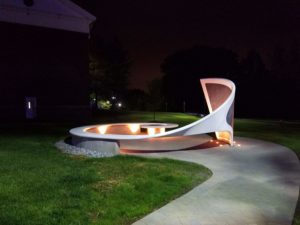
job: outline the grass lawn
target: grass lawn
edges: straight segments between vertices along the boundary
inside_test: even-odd
[[[130,224],[140,218],[186,192],[196,185],[208,179],[211,175],[211,171],[204,167],[195,164],[166,159],[148,159],[130,156],[118,156],[110,158],[96,159],[91,159],[66,155],[57,150],[53,145],[58,140],[62,139],[67,133],[70,125],[61,125],[35,123],[31,124],[16,124],[12,126],[0,125],[0,225],[16,225],[81,224],[92,224],[115,225]]]
[[[264,140],[269,141],[283,145],[289,148],[294,151],[297,155],[300,160],[300,122],[276,121],[257,120],[245,119],[236,119],[235,122],[235,135],[238,136],[251,137]]]
[[[201,183],[210,177],[211,173],[208,169],[194,164],[164,159],[146,159],[138,157],[120,156],[103,159],[89,159],[82,157],[75,157],[60,153],[52,144],[63,138],[71,127],[84,124],[23,123],[11,126],[3,124],[0,127],[0,224],[44,224],[107,224],[116,225],[129,224],[187,191],[197,184]],[[256,138],[274,142],[287,146],[291,149],[300,157],[300,123],[242,119],[236,119],[235,124],[235,135]],[[139,112],[133,112],[112,117],[106,116],[86,122],[88,124],[97,123],[131,121],[140,122],[153,120],[153,113]],[[197,117],[179,113],[157,113],[155,118],[159,121],[177,123],[183,125],[196,121]],[[298,208],[295,217],[294,225],[300,225],[300,205]]]
[[[153,112],[130,112],[128,113],[124,113],[115,115],[112,117],[108,115],[99,117],[99,119],[94,119],[91,121],[92,123],[113,122],[146,122],[153,121],[154,119]],[[181,113],[165,112],[156,112],[155,115],[156,121],[161,122],[177,123],[180,126],[186,125],[199,119],[199,117],[191,115]]]

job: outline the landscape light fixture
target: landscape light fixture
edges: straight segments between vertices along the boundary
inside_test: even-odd
[[[107,129],[107,126],[100,126],[98,127],[97,128],[98,132],[101,134],[105,134]]]
[[[128,125],[130,130],[131,130],[132,133],[137,133],[140,129],[140,125],[138,124],[130,124]]]

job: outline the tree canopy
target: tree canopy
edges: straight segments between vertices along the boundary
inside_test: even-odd
[[[165,97],[171,111],[172,110],[179,111],[182,109],[182,105],[185,104],[187,111],[199,111],[204,112],[203,105],[203,98],[200,89],[200,84],[199,79],[218,75],[221,77],[229,78],[235,80],[239,69],[239,64],[237,55],[232,51],[222,48],[215,48],[204,46],[195,46],[191,48],[180,50],[166,57],[161,66],[161,69],[164,75],[163,80],[163,88]],[[199,101],[195,101],[195,99],[199,99]]]
[[[114,95],[119,97],[123,96],[128,87],[129,81],[131,61],[126,50],[122,46],[118,39],[110,40],[105,40],[100,38],[96,36],[91,38],[90,45],[90,60],[89,69],[92,80],[92,87],[93,91],[97,93],[97,97],[101,96],[108,97]]]
[[[244,117],[277,118],[297,118],[299,114],[299,110],[290,110],[288,105],[290,99],[298,99],[300,96],[299,87],[300,83],[299,72],[300,59],[298,55],[298,45],[293,43],[289,51],[279,47],[275,48],[271,57],[270,68],[266,67],[259,53],[254,50],[250,50],[243,58],[239,59],[235,53],[228,49],[203,46],[195,46],[190,48],[179,50],[172,54],[166,57],[161,66],[161,70],[163,74],[163,92],[166,103],[171,111],[182,111],[184,103],[187,112],[208,113],[201,89],[199,79],[209,77],[218,77],[227,78],[233,81],[237,85],[236,105],[235,109],[237,116]]]

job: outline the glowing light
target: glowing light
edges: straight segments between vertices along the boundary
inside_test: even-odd
[[[211,138],[210,142],[214,142],[213,141]]]
[[[140,129],[140,125],[138,124],[130,124],[128,125],[130,130],[131,130],[132,133],[135,133],[139,131]]]
[[[225,142],[230,143],[230,133],[226,131],[222,132],[216,132],[217,139]]]
[[[110,101],[105,102],[108,104],[110,104]]]
[[[122,103],[120,102],[116,105],[118,105],[118,107],[122,107]]]
[[[221,144],[218,146],[222,147],[224,145]]]
[[[242,145],[239,144],[236,146],[240,147]]]
[[[159,132],[161,133],[165,133],[165,128],[160,128]]]
[[[147,128],[148,135],[154,135],[155,133],[155,128]]]
[[[217,140],[216,144],[220,144],[219,143]]]
[[[98,126],[97,129],[100,134],[105,134],[108,126]]]
[[[31,109],[31,102],[29,100],[28,105],[28,109]]]
[[[115,100],[117,98],[114,96],[112,96],[112,99]]]

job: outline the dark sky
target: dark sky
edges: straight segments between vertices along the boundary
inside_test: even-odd
[[[99,18],[96,27],[98,33],[105,38],[118,37],[129,52],[134,62],[132,69],[131,87],[137,87],[144,88],[150,80],[161,75],[160,70],[160,64],[167,55],[181,48],[190,47],[196,44],[201,45],[208,45],[216,47],[225,47],[234,50],[241,56],[251,49],[255,49],[260,52],[266,61],[272,49],[276,46],[281,46],[289,48],[291,43],[300,38],[300,0],[295,0],[267,1],[261,0],[184,0],[126,0],[121,1],[111,0],[107,1],[93,0],[73,0]]]

